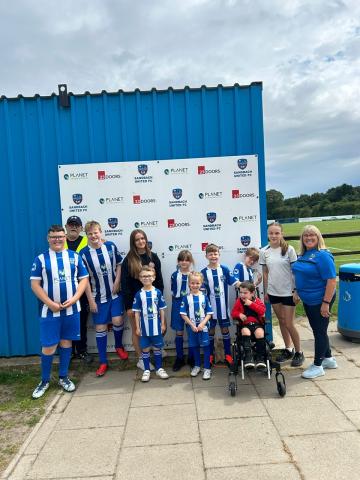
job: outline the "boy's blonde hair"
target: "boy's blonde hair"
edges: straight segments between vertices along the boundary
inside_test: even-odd
[[[249,257],[255,261],[255,262],[259,260],[259,251],[258,249],[254,247],[251,247],[247,249],[245,253],[245,257]]]
[[[188,281],[189,283],[192,277],[196,277],[200,278],[202,284],[204,282],[204,278],[202,273],[200,272],[192,271],[194,272],[190,272],[188,276]]]
[[[154,268],[148,265],[143,265],[145,266],[142,266],[139,272],[139,276],[140,276],[142,272],[150,272],[155,276],[156,276],[156,272]]]
[[[207,245],[205,251],[206,255],[211,252],[219,252],[220,250],[218,246],[212,243]]]
[[[85,225],[84,229],[86,234],[93,228],[97,228],[101,231],[102,231],[100,223],[96,221],[92,220],[93,221],[88,221]]]
[[[303,235],[307,233],[312,233],[316,235],[318,239],[318,243],[316,247],[317,250],[322,250],[326,249],[326,247],[325,242],[321,233],[319,229],[314,225],[306,225],[303,229],[303,230],[300,237],[300,255],[303,255],[307,249],[306,248],[303,241]]]

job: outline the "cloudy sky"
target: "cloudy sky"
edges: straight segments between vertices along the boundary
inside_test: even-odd
[[[13,2],[2,2],[0,21],[1,73],[0,94],[8,96],[41,94],[46,96],[56,90],[59,83],[66,83],[73,93],[109,91],[175,87],[247,84],[253,81],[263,81],[263,94],[267,175],[267,189],[274,188],[283,192],[285,197],[325,190],[343,183],[360,184],[360,0],[77,0],[69,1],[17,0]]]

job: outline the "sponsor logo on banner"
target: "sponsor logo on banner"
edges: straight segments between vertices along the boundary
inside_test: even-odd
[[[222,197],[222,191],[213,191],[209,192],[202,192],[198,194],[198,197],[201,199],[221,199]]]
[[[66,180],[87,180],[88,178],[88,172],[68,172],[70,173],[65,173],[63,177]]]
[[[207,168],[203,165],[197,167],[198,171],[198,175],[213,174],[217,174],[221,173],[221,170],[217,168],[218,169],[205,169]]]
[[[256,196],[256,198],[258,198],[254,192],[246,193],[241,193],[240,190],[232,190],[232,198],[253,198]]]
[[[172,197],[176,200],[169,200],[169,207],[186,207],[187,205],[187,200],[182,198],[183,194],[183,190],[180,188],[175,188],[173,189],[172,190]]]
[[[167,175],[185,175],[189,173],[189,171],[188,167],[180,167],[178,168],[168,168],[164,169],[164,174]]]
[[[234,178],[246,177],[250,177],[254,174],[252,169],[247,169],[248,165],[248,160],[245,158],[238,158],[236,164],[236,170],[233,171]]]
[[[137,170],[140,175],[141,176],[135,176],[134,179],[135,183],[152,183],[153,179],[154,178],[150,175],[147,175],[148,171],[148,165],[146,164],[141,164],[137,165]]]
[[[241,236],[240,240],[242,245],[245,247],[249,246],[251,241],[251,237],[248,235],[243,235],[245,236]]]
[[[210,212],[206,213],[206,218],[208,222],[208,223],[203,225],[203,230],[206,231],[210,231],[221,230],[222,226],[221,227],[221,223],[215,223],[217,216],[216,212]]]
[[[105,229],[104,235],[107,237],[112,236],[122,236],[123,234],[123,229],[119,228],[117,228],[119,222],[117,217],[112,217],[108,218],[108,227],[109,225],[110,229]]]
[[[154,198],[141,198],[141,195],[133,195],[133,203],[136,204],[152,204],[156,203],[156,199]]]
[[[100,180],[101,181],[115,179],[120,179],[121,177],[121,175],[119,174],[106,174],[106,171],[104,170],[100,170],[97,172],[98,180]]]
[[[100,198],[99,201],[100,204],[103,205],[121,204],[124,203],[124,197],[120,196],[115,196],[117,197],[110,197]]]
[[[201,245],[201,249],[202,251],[206,251],[206,248],[209,244],[209,242],[202,242]],[[222,245],[217,244],[217,245],[219,249],[219,250],[223,250],[224,248],[224,246]]]
[[[171,252],[175,251],[176,252],[186,249],[187,250],[191,250],[192,246],[191,242],[186,244],[177,244],[168,246],[168,250]]]
[[[251,215],[246,215],[234,216],[233,218],[233,222],[235,223],[239,221],[242,222],[256,222],[258,218],[259,217],[255,214]]]
[[[88,208],[88,206],[82,203],[83,201],[83,195],[80,193],[76,193],[72,195],[72,200],[75,205],[70,205],[68,209],[71,214],[75,213],[79,213],[86,212]]]
[[[169,219],[167,220],[168,228],[190,227],[190,223],[186,221],[178,222],[175,221],[175,219]]]
[[[158,225],[158,220],[149,220],[145,221],[138,221],[134,223],[135,228],[142,228],[157,227]]]

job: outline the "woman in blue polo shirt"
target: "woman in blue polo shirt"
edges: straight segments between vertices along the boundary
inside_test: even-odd
[[[304,308],[314,335],[315,347],[314,363],[306,370],[302,373],[302,377],[307,378],[315,378],[325,374],[324,369],[329,368],[337,368],[337,364],[335,359],[331,353],[327,331],[329,323],[330,311],[335,299],[336,287],[336,272],[334,260],[332,255],[326,248],[324,240],[318,228],[312,225],[304,226],[300,239],[300,254],[296,262],[292,264],[292,268],[295,278],[296,289],[295,296],[297,294],[303,302]]]

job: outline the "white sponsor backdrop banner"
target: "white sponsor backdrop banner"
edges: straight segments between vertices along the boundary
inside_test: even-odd
[[[248,246],[260,247],[261,242],[260,227],[258,160],[256,155],[239,156],[181,159],[155,161],[107,163],[72,165],[59,165],[59,177],[63,225],[71,214],[79,216],[84,224],[90,220],[96,220],[101,224],[104,237],[117,245],[124,258],[129,248],[129,237],[132,230],[138,228],[145,230],[154,252],[161,258],[167,306],[168,330],[165,339],[166,345],[173,347],[174,332],[170,329],[171,296],[170,291],[170,275],[176,268],[178,252],[186,248],[191,251],[195,260],[195,269],[200,270],[207,265],[204,249],[208,243],[215,243],[220,247],[222,263],[232,268],[241,259]],[[89,319],[88,343],[90,352],[97,351],[93,326]],[[131,349],[131,337],[129,325],[125,325],[124,344],[127,349]],[[109,351],[113,350],[114,346],[111,335],[109,341]],[[231,307],[234,299],[234,291],[231,295]]]

